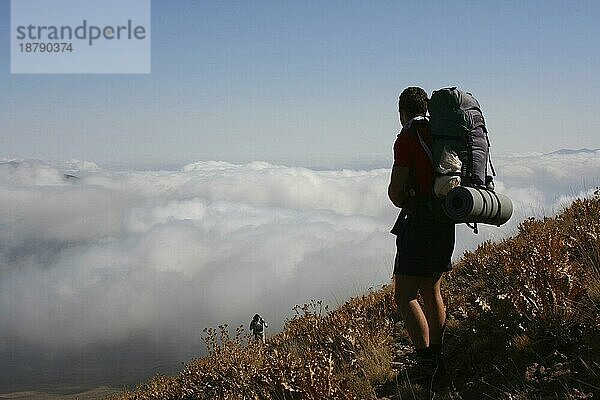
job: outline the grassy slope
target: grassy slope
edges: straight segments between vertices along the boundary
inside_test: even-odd
[[[594,199],[578,200],[557,217],[540,220],[529,219],[520,224],[518,236],[496,243],[485,243],[476,250],[466,254],[445,279],[444,289],[449,316],[445,347],[451,387],[438,391],[436,398],[474,398],[512,399],[559,398],[582,399],[600,392],[600,200],[598,192]],[[427,398],[432,394],[425,388],[411,384],[405,371],[392,371],[391,362],[394,352],[408,343],[403,329],[395,330],[391,287],[385,288],[350,301],[331,313],[318,302],[296,308],[297,316],[286,324],[283,332],[269,340],[266,346],[247,344],[239,327],[235,337],[229,337],[226,326],[207,331],[206,340],[211,356],[190,362],[176,377],[157,377],[134,391],[117,395],[114,399],[250,398],[273,399],[376,398],[382,386],[388,398]]]

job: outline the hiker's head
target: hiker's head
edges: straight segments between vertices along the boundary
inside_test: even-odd
[[[259,317],[260,318],[259,314],[255,314],[253,318],[253,320],[258,321]]]
[[[416,116],[425,116],[427,112],[427,94],[421,87],[407,87],[400,95],[398,105],[398,110],[400,115],[400,119],[402,126]]]

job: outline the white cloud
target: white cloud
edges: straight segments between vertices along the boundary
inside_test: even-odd
[[[178,171],[109,171],[89,162],[75,160],[59,163],[23,160],[0,164],[0,354],[6,351],[7,343],[38,351],[63,352],[109,343],[118,348],[138,336],[157,347],[168,346],[183,359],[199,354],[201,328],[221,323],[246,324],[255,312],[262,313],[276,330],[295,304],[315,298],[334,303],[390,280],[395,249],[393,236],[388,233],[397,213],[386,197],[389,170],[353,171],[322,171],[273,165],[262,162],[237,165],[221,162],[201,162],[187,165]],[[498,239],[510,235],[525,216],[556,212],[579,192],[589,195],[600,177],[600,152],[584,155],[512,155],[494,159],[499,174],[497,189],[513,198],[516,216],[502,228],[482,226],[478,236],[459,225],[456,257],[486,239]],[[81,179],[65,178],[66,171]]]

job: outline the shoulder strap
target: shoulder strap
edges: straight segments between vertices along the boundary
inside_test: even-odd
[[[429,158],[433,165],[433,158],[431,150],[429,148],[423,139],[418,129],[418,128],[415,127],[416,132],[421,146]]]

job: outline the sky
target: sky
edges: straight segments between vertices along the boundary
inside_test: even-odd
[[[191,162],[213,160],[240,162],[259,160],[289,165],[341,167],[369,161],[388,166],[394,137],[399,127],[395,108],[399,92],[406,86],[419,85],[429,91],[454,84],[476,95],[483,107],[495,153],[548,152],[561,148],[596,148],[600,117],[595,109],[600,82],[595,74],[600,68],[600,27],[595,20],[600,8],[596,1],[464,2],[329,1],[325,2],[258,1],[252,2],[152,1],[151,75],[11,75],[9,59],[9,0],[0,0],[0,55],[0,141],[3,156],[57,160],[84,159],[107,165],[180,167]]]
[[[392,145],[398,131],[397,96],[405,86],[420,85],[428,91],[454,84],[477,95],[490,131],[498,191],[511,197],[515,206],[513,219],[501,227],[482,226],[478,235],[459,225],[454,260],[486,240],[500,240],[516,233],[523,218],[553,215],[578,196],[590,196],[600,184],[600,151],[554,152],[559,149],[600,149],[598,101],[600,52],[597,2],[372,2],[352,1],[266,2],[152,1],[152,61],[150,74],[11,75],[9,56],[9,0],[0,0],[0,371],[0,392],[59,382],[131,386],[157,373],[172,373],[191,358],[204,354],[200,338],[203,327],[246,324],[257,311],[269,322],[269,335],[279,331],[294,305],[318,298],[334,308],[348,298],[390,282],[395,248],[390,229],[398,213],[386,195]]]

